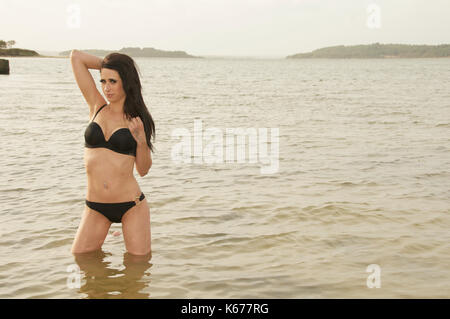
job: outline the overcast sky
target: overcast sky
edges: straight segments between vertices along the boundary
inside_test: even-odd
[[[450,43],[450,0],[126,0],[44,0],[36,1],[14,0],[0,0],[0,40],[16,40],[16,47],[44,51],[60,51],[74,49],[109,49],[116,50],[126,46],[149,47],[165,50],[181,50],[194,55],[275,56],[282,56],[311,51],[325,46],[382,43],[429,44]]]

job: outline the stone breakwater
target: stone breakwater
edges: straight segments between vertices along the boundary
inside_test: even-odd
[[[0,74],[9,74],[9,60],[4,59],[0,59]]]

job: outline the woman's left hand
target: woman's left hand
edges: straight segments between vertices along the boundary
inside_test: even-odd
[[[132,135],[138,144],[142,144],[146,143],[146,137],[143,123],[139,116],[132,118],[132,120],[128,123],[128,127]]]

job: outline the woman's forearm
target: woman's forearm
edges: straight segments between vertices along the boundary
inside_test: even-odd
[[[136,157],[135,162],[136,169],[141,177],[145,176],[148,172],[152,165],[151,151],[150,150],[148,146],[146,141],[142,142],[144,143],[137,143]]]
[[[84,63],[88,69],[100,69],[103,59],[100,58],[82,51],[76,50],[72,50],[70,56],[71,59],[78,59]]]

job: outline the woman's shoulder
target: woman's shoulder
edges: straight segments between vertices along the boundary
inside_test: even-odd
[[[107,105],[106,101],[102,101],[104,102],[95,103],[90,109],[90,113],[89,115],[90,119],[96,118],[95,117],[101,109]]]

